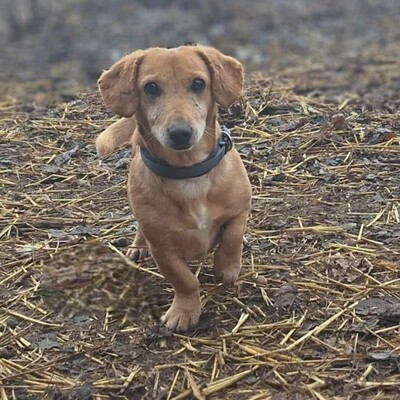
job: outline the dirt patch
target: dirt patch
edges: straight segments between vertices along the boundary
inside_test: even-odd
[[[333,64],[345,58],[356,60],[365,52],[390,52],[395,58],[398,54],[400,3],[396,0],[351,0],[311,0],[307,1],[277,0],[266,2],[262,0],[232,0],[228,3],[222,3],[211,0],[154,0],[150,1],[104,0],[65,0],[58,2],[47,0],[35,0],[39,7],[35,14],[26,7],[32,0],[4,0],[4,11],[0,16],[0,45],[2,49],[0,60],[0,79],[23,81],[38,79],[50,79],[54,86],[65,89],[75,85],[94,85],[100,73],[123,55],[135,49],[157,46],[173,47],[188,42],[197,42],[207,45],[212,45],[246,63],[247,70],[280,70],[284,67],[315,63]],[[18,32],[14,33],[12,19],[18,23]],[[15,15],[13,19],[8,18],[10,13]]]
[[[166,310],[173,294],[150,260],[137,266],[122,256],[136,229],[128,207],[125,191],[129,150],[123,148],[104,161],[97,159],[93,145],[96,135],[112,121],[97,93],[85,92],[78,99],[49,109],[25,109],[23,103],[3,108],[3,132],[0,155],[2,194],[1,247],[1,320],[0,355],[2,391],[4,398],[32,399],[169,398],[299,399],[318,398],[395,398],[398,389],[399,305],[399,155],[399,61],[379,55],[339,69],[311,68],[307,70],[287,69],[274,78],[258,75],[248,79],[244,100],[220,116],[223,123],[230,127],[253,184],[253,204],[241,278],[233,290],[215,286],[210,269],[211,260],[191,266],[199,272],[204,310],[199,327],[185,335],[168,333],[156,320],[160,313]]]

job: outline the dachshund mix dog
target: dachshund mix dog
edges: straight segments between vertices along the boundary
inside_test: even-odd
[[[136,260],[141,260],[150,252],[163,276],[173,285],[175,294],[172,304],[162,319],[169,329],[180,331],[187,330],[197,325],[201,311],[201,304],[198,278],[188,268],[187,261],[203,259],[216,245],[213,271],[217,280],[225,284],[233,284],[238,277],[241,268],[242,242],[250,207],[251,189],[246,171],[237,151],[231,145],[230,137],[217,121],[218,105],[227,108],[240,98],[243,86],[243,74],[241,64],[233,58],[224,55],[213,48],[197,45],[169,49],[157,48],[136,51],[124,57],[103,73],[98,82],[101,94],[107,106],[122,118],[101,133],[96,142],[97,151],[100,156],[108,155],[118,146],[128,142],[132,144],[133,154],[128,183],[128,194],[130,206],[139,226],[129,255]]]

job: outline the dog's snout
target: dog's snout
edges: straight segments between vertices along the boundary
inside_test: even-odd
[[[177,124],[172,126],[167,129],[171,144],[171,147],[176,150],[182,150],[187,149],[191,147],[192,143],[193,130],[191,126],[187,124]]]

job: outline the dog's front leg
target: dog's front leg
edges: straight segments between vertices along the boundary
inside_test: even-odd
[[[224,226],[219,245],[215,252],[214,259],[214,266],[213,270],[216,277],[217,281],[229,285],[234,283],[240,274],[242,253],[243,237],[249,212],[248,209],[226,223]]]
[[[150,248],[151,253],[164,277],[173,285],[175,294],[172,304],[167,312],[162,318],[163,321],[170,330],[177,331],[185,331],[197,325],[201,311],[201,307],[199,285],[198,279],[190,270],[185,260],[170,252],[159,251],[153,248]]]

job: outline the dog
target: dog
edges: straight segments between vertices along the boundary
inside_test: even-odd
[[[130,141],[133,150],[133,154],[128,181],[128,196],[131,209],[138,223],[138,229],[129,255],[138,262],[150,253],[163,276],[173,285],[174,293],[172,304],[162,319],[171,331],[185,331],[194,327],[198,322],[201,312],[201,302],[198,278],[188,268],[187,261],[203,259],[215,247],[213,271],[217,281],[229,285],[236,281],[240,273],[243,239],[251,203],[251,186],[244,166],[236,149],[232,145],[227,129],[222,129],[217,120],[219,105],[226,109],[240,98],[243,87],[243,69],[239,62],[211,47],[195,45],[172,48],[154,48],[136,51],[124,57],[102,73],[98,85],[105,104],[122,118],[103,131],[96,141],[97,152],[101,157],[109,154],[118,146]]]

